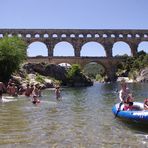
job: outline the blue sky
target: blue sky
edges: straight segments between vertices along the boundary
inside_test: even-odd
[[[60,29],[148,29],[148,10],[147,8],[148,4],[148,0],[0,0],[0,28],[37,28]],[[97,52],[102,55],[104,52],[103,48],[99,44],[93,43],[85,45],[84,51],[82,50],[83,55],[96,55]],[[44,44],[40,43],[34,43],[29,46],[28,53],[31,56],[37,53],[39,54],[46,55],[47,50]],[[72,47],[67,43],[59,43],[54,51],[55,55],[58,55],[61,48],[65,49],[63,53],[65,55],[71,55],[73,51]],[[123,48],[125,52],[129,53],[129,48],[125,43],[121,43],[114,46],[116,54],[118,54],[119,49]],[[139,48],[139,50],[144,48],[147,53],[148,51],[148,43],[143,43]],[[93,53],[90,52],[90,48],[94,49]]]

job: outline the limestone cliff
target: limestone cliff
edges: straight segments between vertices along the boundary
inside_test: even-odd
[[[51,77],[57,80],[61,81],[62,86],[63,85],[72,86],[89,86],[93,85],[92,81],[84,75],[82,73],[78,75],[73,78],[74,81],[71,82],[67,77],[67,70],[65,68],[58,65],[50,64],[47,65],[43,63],[37,63],[39,64],[32,63],[28,63],[24,65],[23,66],[23,70],[28,74],[32,73],[33,74],[37,73],[41,75]]]

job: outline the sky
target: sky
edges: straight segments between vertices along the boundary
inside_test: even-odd
[[[0,28],[13,28],[20,29],[25,28],[34,29],[38,28],[39,29],[100,29],[148,29],[148,10],[147,8],[148,4],[148,0],[0,0]],[[103,47],[99,44],[91,42],[85,45],[84,46],[81,54],[84,55],[93,56],[97,54],[101,55],[105,54]],[[28,50],[28,56],[35,56],[36,54],[41,55],[47,55],[47,49],[44,43],[37,42],[29,45]],[[62,42],[57,44],[54,50],[54,55],[73,55],[73,47],[67,43]],[[123,52],[130,54],[129,48],[127,44],[123,43],[119,43],[114,46],[114,54],[118,54],[121,48],[124,49]],[[138,50],[144,49],[148,54],[148,43],[142,43]],[[64,52],[61,53],[61,49],[64,49]]]

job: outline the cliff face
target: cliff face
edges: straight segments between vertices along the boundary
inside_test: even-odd
[[[146,68],[140,71],[139,74],[139,75],[136,80],[139,82],[148,82],[148,67],[146,67]]]
[[[43,63],[36,64],[34,63],[28,63],[23,66],[23,70],[24,69],[26,73],[30,74],[30,73],[34,74],[37,73],[44,76],[48,76],[53,78],[57,80],[60,80],[62,83],[62,85],[75,86],[89,86],[93,85],[92,81],[84,75],[82,74],[78,75],[73,78],[73,81],[70,81],[67,77],[67,70],[65,68],[58,65],[51,64],[47,65]]]

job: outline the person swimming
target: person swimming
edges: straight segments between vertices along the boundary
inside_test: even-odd
[[[35,104],[41,103],[40,102],[40,101],[35,94],[33,97],[32,103]]]

